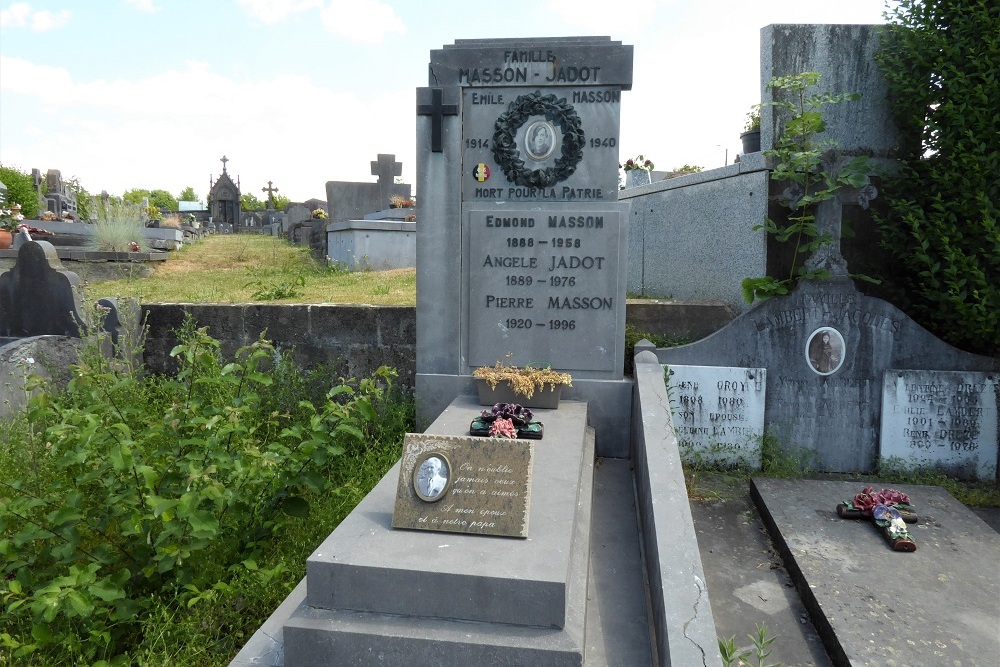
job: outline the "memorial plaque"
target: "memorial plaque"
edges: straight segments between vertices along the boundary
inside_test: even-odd
[[[527,538],[533,456],[533,443],[521,440],[416,434],[410,433],[405,438],[392,525],[399,528]]]
[[[751,368],[675,365],[664,365],[675,430],[681,451],[685,458],[696,457],[703,461],[728,465],[747,465],[758,471],[761,466],[760,446],[764,432],[766,373],[765,368]]]
[[[1000,375],[992,373],[953,371],[898,370],[890,369],[883,374],[883,385],[880,452],[882,458],[899,457],[909,466],[936,468],[963,478],[995,479],[997,474],[998,450],[998,403],[1000,399]]]
[[[609,354],[606,333],[616,329],[621,299],[620,273],[622,244],[617,243],[622,232],[622,216],[618,210],[580,210],[571,204],[559,204],[556,210],[516,209],[500,206],[468,212],[470,246],[469,289],[470,362],[475,365],[492,365],[500,359],[512,364],[543,363],[562,370],[589,369],[612,371],[621,361]]]

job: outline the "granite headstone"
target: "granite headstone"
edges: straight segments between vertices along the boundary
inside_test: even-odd
[[[743,465],[759,470],[761,466],[761,445],[764,432],[766,370],[762,368],[740,368],[705,366],[675,365],[665,366],[666,380],[671,402],[674,427],[682,454],[685,458],[726,465]]]
[[[1000,438],[998,404],[1000,400],[1000,373],[894,370],[886,370],[883,382],[881,433],[881,458],[899,457],[906,466],[939,469],[961,478],[996,479]]]

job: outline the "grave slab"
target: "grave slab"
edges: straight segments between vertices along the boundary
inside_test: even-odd
[[[546,448],[537,454],[538,471],[532,495],[533,527],[526,541],[471,535],[394,531],[390,527],[398,470],[394,467],[307,562],[307,599],[284,625],[285,664],[290,667],[336,664],[365,665],[520,664],[558,667],[583,664],[593,479],[594,431],[586,427],[586,405],[567,402],[557,411],[537,411],[538,417],[546,423]],[[461,432],[481,408],[468,397],[459,397],[427,431],[442,434]]]
[[[994,665],[1000,649],[1000,569],[997,565],[1000,552],[1000,535],[941,487],[902,485],[894,488],[908,494],[921,520],[907,527],[918,547],[914,553],[894,552],[870,521],[839,519],[835,509],[837,503],[852,498],[865,486],[882,487],[874,482],[752,479],[750,492],[835,665],[961,665],[965,667]]]
[[[559,410],[536,410],[536,418],[545,424],[546,437],[536,447],[534,467],[537,476],[531,488],[530,529],[526,540],[487,536],[406,531],[391,529],[398,478],[397,466],[340,526],[320,545],[306,563],[310,605],[316,607],[523,625],[560,627],[565,623],[568,576],[576,510],[576,489],[581,471],[587,406],[578,402],[565,402]],[[455,400],[428,430],[427,434],[454,435],[468,432],[469,423],[483,410],[471,397],[463,396]],[[448,592],[442,595],[427,595],[433,591]]]

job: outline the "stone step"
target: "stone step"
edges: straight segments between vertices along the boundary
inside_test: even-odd
[[[545,423],[546,437],[535,445],[529,537],[525,540],[444,533],[390,529],[398,469],[391,471],[317,550],[307,564],[307,596],[284,624],[285,667],[307,667],[330,664],[379,665],[491,664],[557,666],[584,665],[595,436],[587,424],[587,403],[568,401],[557,411],[536,410],[536,417]],[[469,397],[459,397],[426,432],[452,435],[466,432],[473,417],[482,409]]]

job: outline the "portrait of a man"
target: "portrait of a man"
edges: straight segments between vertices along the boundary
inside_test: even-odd
[[[531,124],[527,129],[525,136],[525,144],[527,153],[530,158],[537,161],[546,159],[553,152],[555,145],[555,136],[553,128],[547,121],[540,120]]]
[[[448,486],[450,471],[448,462],[443,455],[433,454],[423,460],[414,471],[414,485],[418,496],[423,500],[434,501],[440,499]]]
[[[821,375],[828,375],[837,371],[843,363],[845,346],[843,338],[839,331],[830,327],[821,327],[812,333],[806,345],[807,360],[812,370]]]

